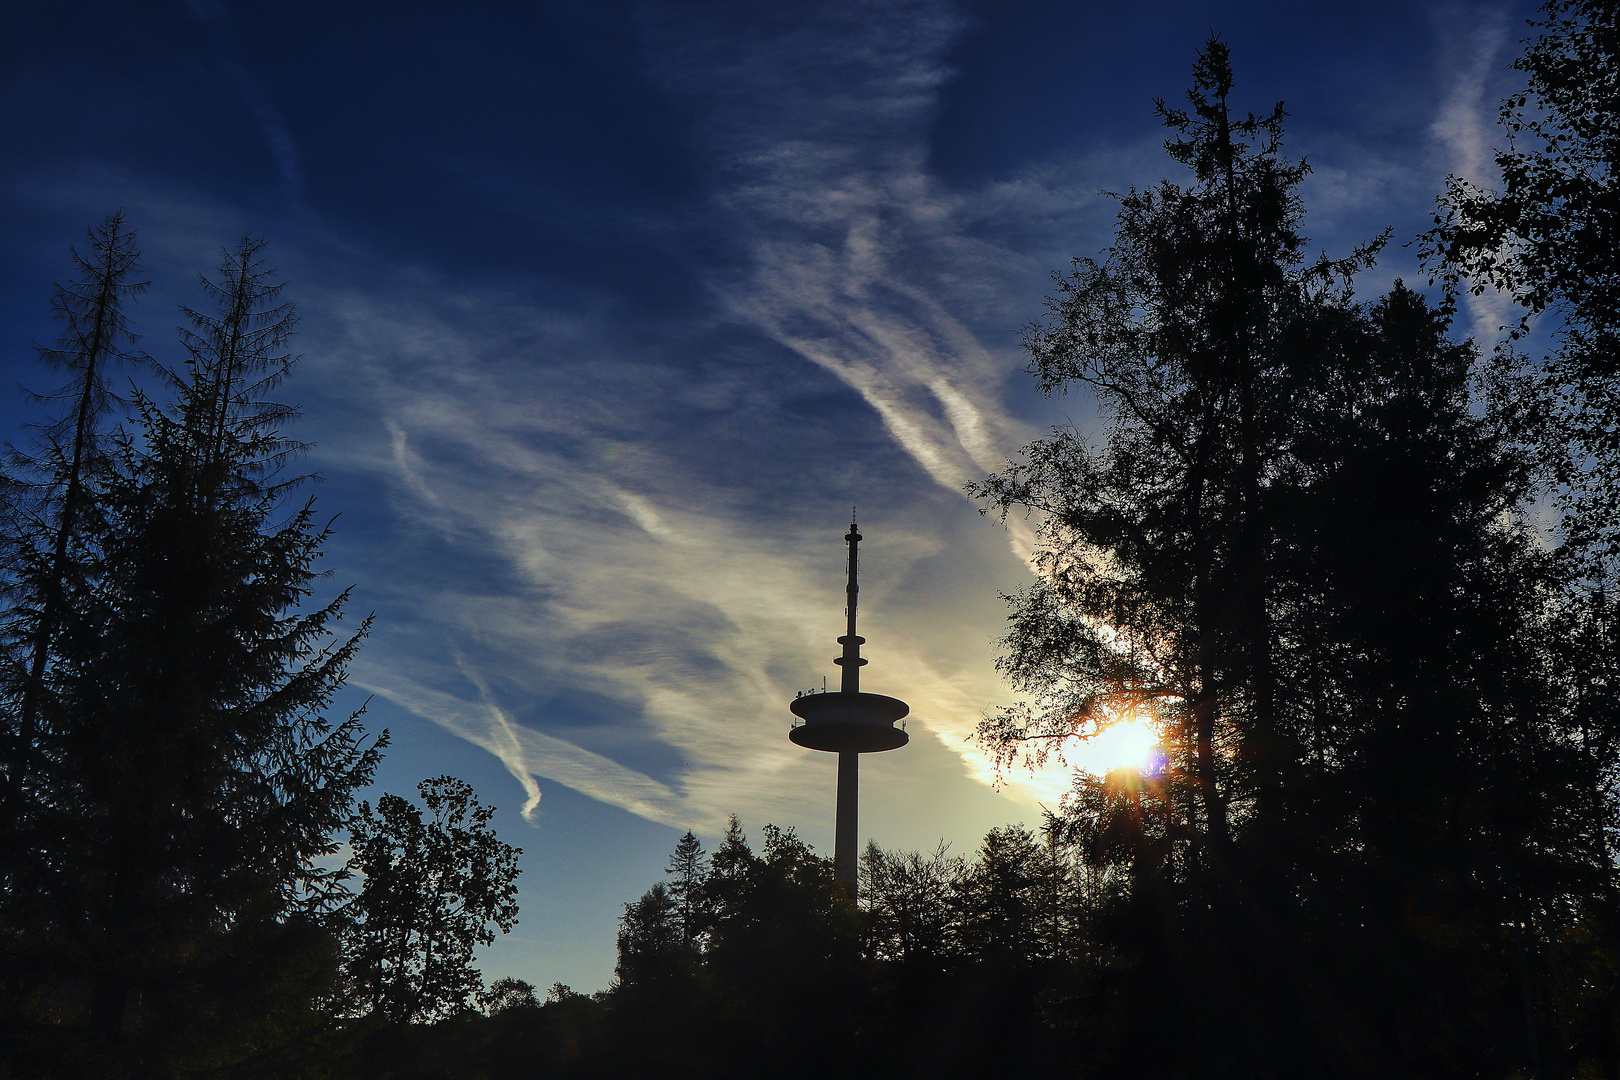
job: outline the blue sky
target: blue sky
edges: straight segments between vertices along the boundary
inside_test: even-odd
[[[8,384],[42,385],[30,342],[55,340],[46,303],[84,229],[121,206],[139,231],[151,288],[132,315],[149,353],[172,360],[177,303],[197,303],[194,275],[244,232],[263,236],[299,310],[301,364],[289,386],[323,508],[341,514],[326,565],[378,621],[347,692],[394,741],[379,786],[399,793],[440,772],[471,780],[522,857],[521,925],[484,956],[485,972],[595,991],[610,982],[617,914],[655,879],[684,828],[713,842],[732,812],[751,830],[774,821],[831,850],[834,759],[789,744],[787,700],[836,673],[844,526],[857,503],[863,528],[864,688],[911,702],[911,746],[863,761],[862,836],[890,847],[974,846],[989,827],[1037,818],[1063,788],[1061,776],[992,778],[969,737],[981,714],[1013,699],[993,670],[1003,593],[1024,583],[1027,532],[982,518],[960,493],[1054,423],[1096,424],[1085,399],[1042,400],[1022,371],[1017,329],[1039,315],[1050,272],[1109,243],[1113,192],[1173,175],[1151,100],[1180,98],[1197,48],[1213,29],[1232,45],[1239,108],[1263,111],[1281,99],[1292,115],[1286,148],[1314,166],[1305,192],[1312,249],[1339,255],[1390,226],[1395,242],[1359,287],[1369,299],[1396,277],[1422,283],[1406,241],[1422,229],[1448,171],[1487,181],[1496,100],[1509,91],[1530,5],[1479,3],[949,3],[944,0],[754,3],[694,0],[381,5],[154,0],[133,4],[20,1],[0,20],[0,252],[0,359]],[[0,415],[13,438],[32,406],[6,392]],[[1501,307],[1470,308],[1466,330],[1492,335]]]

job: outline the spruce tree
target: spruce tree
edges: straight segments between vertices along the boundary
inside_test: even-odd
[[[51,645],[73,575],[81,570],[72,550],[83,519],[94,512],[92,480],[103,466],[101,421],[116,397],[107,387],[111,369],[147,359],[126,349],[134,340],[124,308],[129,297],[145,290],[148,283],[132,280],[140,255],[121,210],[88,232],[89,255],[69,249],[77,272],[67,285],[58,285],[50,310],[65,329],[56,347],[36,346],[40,360],[50,369],[68,373],[68,381],[45,399],[66,405],[63,412],[40,426],[34,452],[13,452],[10,510],[14,517],[8,555],[13,604],[9,634],[15,654],[8,667],[7,686],[15,697],[16,745],[21,752],[8,755],[8,792],[21,791],[38,736],[40,686],[50,661]]]
[[[688,830],[680,839],[669,861],[666,872],[672,879],[668,888],[675,905],[682,931],[683,940],[689,945],[696,945],[701,935],[707,904],[704,885],[709,872],[709,859],[700,841]]]
[[[279,432],[293,411],[266,400],[293,362],[284,349],[294,318],[259,256],[263,243],[249,240],[228,253],[216,279],[203,281],[212,308],[187,311],[186,361],[164,375],[176,398],[169,408],[137,394],[133,419],[115,443],[98,496],[96,521],[78,523],[96,572],[79,577],[54,634],[50,677],[42,687],[42,713],[59,746],[55,780],[44,797],[60,826],[48,886],[57,969],[86,985],[88,1034],[61,1051],[83,1069],[117,1075],[267,1067],[322,1021],[322,1001],[336,992],[336,948],[320,921],[340,878],[317,861],[336,852],[335,832],[349,817],[353,792],[370,781],[383,740],[368,741],[357,714],[335,721],[324,716],[366,629],[332,640],[348,594],[301,613],[326,536],[309,501],[287,507],[281,467],[298,447]]]

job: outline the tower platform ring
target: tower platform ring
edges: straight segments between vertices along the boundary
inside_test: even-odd
[[[790,741],[808,748],[831,752],[873,753],[896,749],[909,743],[909,733],[892,726],[910,713],[909,705],[898,699],[883,695],[863,693],[829,692],[802,696],[790,702],[790,709],[804,720],[804,724],[790,730]]]

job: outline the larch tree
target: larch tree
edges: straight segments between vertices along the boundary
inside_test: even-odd
[[[691,956],[684,935],[677,902],[665,882],[657,882],[635,903],[625,905],[616,941],[618,957],[615,972],[620,987],[636,987],[645,990],[661,988],[689,971],[689,965],[683,962]]]

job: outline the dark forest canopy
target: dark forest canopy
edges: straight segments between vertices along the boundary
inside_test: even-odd
[[[444,776],[419,788],[426,809],[391,795],[356,805],[384,741],[324,712],[363,633],[333,637],[346,594],[304,611],[323,535],[309,502],[286,502],[284,411],[267,397],[287,371],[291,314],[251,240],[229,253],[165,378],[169,400],[118,402],[106,391],[114,366],[140,365],[120,305],[139,288],[132,233],[112,216],[56,301],[65,338],[43,354],[68,380],[33,448],[12,460],[5,491],[4,878],[0,886],[0,1075],[36,1076],[693,1077],[787,1076],[1620,1077],[1620,895],[1616,874],[1620,635],[1613,595],[1616,361],[1612,303],[1618,18],[1610,6],[1558,0],[1518,66],[1528,86],[1505,105],[1501,190],[1452,183],[1423,247],[1447,289],[1437,303],[1401,283],[1377,297],[1353,289],[1386,237],[1332,259],[1306,260],[1305,163],[1285,155],[1285,111],[1245,112],[1225,43],[1206,43],[1184,99],[1160,102],[1171,176],[1119,195],[1114,244],[1064,272],[1023,342],[1042,393],[1087,392],[1109,421],[1102,439],[1060,428],[970,490],[987,514],[1029,516],[1039,535],[1036,582],[1012,597],[1001,668],[1028,703],[986,718],[979,738],[1010,769],[1131,714],[1157,727],[1164,759],[1153,771],[1083,774],[1038,830],[997,828],[965,855],[866,850],[857,904],[794,830],[766,825],[757,851],[735,818],[715,851],[683,835],[661,881],[623,909],[614,986],[591,997],[508,978],[483,989],[470,950],[513,923],[515,858],[467,787]],[[1458,340],[1450,321],[1460,289],[1502,286],[1533,316],[1561,319],[1548,357]],[[327,860],[346,830],[360,887]]]
[[[1523,399],[1561,368],[1523,369],[1510,351],[1486,362],[1450,337],[1447,316],[1401,284],[1373,302],[1356,302],[1350,286],[1379,243],[1336,260],[1303,260],[1302,164],[1282,155],[1282,108],[1260,116],[1236,111],[1227,48],[1212,40],[1200,55],[1185,108],[1158,105],[1186,179],[1122,194],[1115,243],[1100,260],[1079,259],[1026,337],[1031,371],[1047,394],[1083,387],[1101,401],[1110,425],[1100,444],[1061,429],[974,490],[992,513],[1029,513],[1039,532],[1038,582],[1014,596],[1002,669],[1032,703],[987,719],[980,736],[1008,762],[1133,713],[1152,717],[1164,735],[1165,769],[1133,786],[1079,778],[1059,823],[1122,888],[1108,915],[1122,952],[1105,967],[1142,1016],[1181,1015],[1184,1035],[1164,1068],[1230,1075],[1550,1075],[1616,1060],[1613,988],[1582,976],[1610,962],[1605,936],[1614,914],[1615,714],[1582,687],[1612,680],[1614,608],[1583,586],[1576,528],[1556,550],[1539,543],[1530,509],[1550,431]]]

